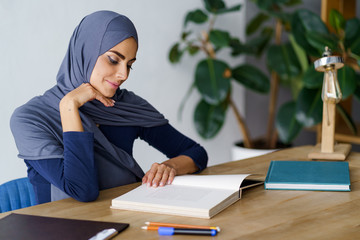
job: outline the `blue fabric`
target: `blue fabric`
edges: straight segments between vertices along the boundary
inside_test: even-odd
[[[32,206],[37,204],[33,187],[29,181],[27,177],[25,178],[21,178],[10,181],[0,185],[0,213],[14,210],[27,207]]]
[[[99,11],[85,17],[76,28],[70,40],[68,50],[57,75],[57,85],[40,96],[34,98],[24,105],[16,109],[11,118],[10,125],[21,158],[29,160],[52,159],[62,159],[64,155],[64,145],[63,134],[59,109],[59,103],[64,95],[78,87],[83,83],[89,83],[91,74],[99,55],[126,39],[132,37],[137,40],[136,30],[132,22],[125,16],[109,11]],[[136,126],[149,127],[160,126],[168,123],[164,116],[146,101],[133,93],[124,89],[118,89],[113,98],[116,104],[112,107],[106,107],[97,100],[89,101],[79,109],[83,127],[86,132],[94,133],[94,154],[99,164],[99,171],[98,176],[104,188],[113,187],[113,182],[117,185],[129,184],[129,180],[141,178],[144,174],[141,168],[127,152],[109,142],[98,128],[97,124],[103,125],[126,126]]]
[[[86,201],[95,200],[99,190],[103,189],[104,182],[99,184],[96,181],[96,175],[94,171],[97,167],[97,161],[93,159],[90,141],[93,141],[92,135],[88,133],[74,132],[65,134],[64,135],[65,148],[67,153],[64,155],[65,159],[49,159],[25,161],[28,167],[28,175],[34,187],[39,204],[51,201],[51,191],[50,184],[54,185],[72,197],[80,201]],[[137,138],[141,138],[170,158],[182,155],[186,155],[192,158],[201,171],[207,164],[207,153],[200,145],[185,136],[172,127],[170,124],[152,128],[100,126],[100,129],[109,140],[109,141],[128,152],[131,156],[134,142]]]

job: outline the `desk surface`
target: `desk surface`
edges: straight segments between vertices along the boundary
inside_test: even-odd
[[[215,238],[222,239],[343,239],[355,239],[360,236],[360,153],[351,153],[347,159],[350,166],[351,192],[290,191],[276,190],[264,190],[263,185],[245,191],[241,200],[226,209],[211,219],[203,219],[156,214],[110,209],[110,203],[112,199],[136,187],[138,183],[102,191],[97,201],[89,203],[82,203],[72,199],[68,199],[12,211],[18,213],[45,216],[104,221],[129,223],[130,227],[113,239],[161,239],[155,231],[140,230],[145,221],[151,221],[220,226],[222,230]],[[270,160],[308,160],[307,155],[311,150],[312,146],[305,146],[280,151],[254,158],[232,162],[210,167],[203,171],[202,174],[230,174],[253,173],[266,175]],[[194,236],[183,236],[166,237],[163,239],[194,239]],[[0,214],[0,219],[10,213],[8,212]]]

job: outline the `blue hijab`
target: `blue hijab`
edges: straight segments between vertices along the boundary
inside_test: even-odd
[[[109,11],[98,11],[85,17],[76,28],[70,40],[67,52],[57,75],[57,84],[42,95],[32,99],[24,105],[16,109],[12,116],[10,124],[19,153],[20,158],[28,160],[63,158],[63,135],[59,110],[59,102],[67,93],[78,87],[83,83],[89,83],[91,74],[98,57],[125,39],[132,37],[138,42],[137,32],[132,22],[125,16]],[[135,182],[145,174],[133,158],[123,150],[109,142],[96,125],[131,126],[151,127],[165,125],[168,121],[158,111],[142,98],[125,89],[117,89],[116,93],[113,98],[116,102],[113,107],[106,107],[96,99],[83,105],[79,110],[83,126],[85,131],[94,133],[94,155],[98,168],[100,190],[108,188]]]

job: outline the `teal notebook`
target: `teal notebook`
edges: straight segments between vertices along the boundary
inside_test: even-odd
[[[266,189],[274,189],[281,190],[279,189],[294,190],[309,190],[332,191],[350,191],[350,185],[349,166],[348,162],[339,162],[309,161],[271,161],[265,181],[264,185]]]

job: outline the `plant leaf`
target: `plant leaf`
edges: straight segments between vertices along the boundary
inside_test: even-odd
[[[196,105],[194,116],[195,127],[200,136],[205,139],[209,139],[215,136],[219,132],[223,125],[225,120],[226,112],[226,106],[223,102],[218,105],[211,105],[202,100]]]
[[[358,55],[360,55],[360,37],[359,39],[360,31],[360,20],[356,18],[354,18],[346,21],[345,28],[345,38],[344,42],[345,48],[350,48],[352,52]]]
[[[282,81],[286,83],[290,83],[290,81],[301,73],[301,67],[299,63],[296,55],[290,43],[286,43],[281,45],[274,45],[270,46],[267,52],[267,64],[271,70],[274,70],[279,76]]]
[[[193,22],[199,24],[206,22],[208,19],[208,18],[207,14],[202,11],[203,10],[197,9],[196,10],[188,12],[185,18],[184,25],[185,28],[189,22]]]
[[[309,44],[314,48],[317,49],[320,54],[324,51],[325,47],[326,46],[327,46],[333,51],[337,51],[337,44],[338,40],[334,35],[328,34],[324,34],[311,31],[307,32],[306,31],[305,35]]]
[[[319,72],[315,70],[314,66],[310,66],[304,74],[302,79],[303,79],[304,86],[311,89],[315,89],[322,88],[324,73],[323,72]]]
[[[302,129],[302,125],[297,121],[295,115],[296,111],[296,103],[295,101],[291,101],[282,105],[279,110],[277,114],[275,124],[280,140],[284,143],[291,143],[299,133]]]
[[[345,65],[344,67],[338,70],[337,76],[339,83],[340,88],[342,93],[342,99],[346,99],[347,98],[354,93],[357,87],[357,84],[355,72],[350,66]]]
[[[225,31],[219,30],[212,30],[211,32],[210,30],[209,38],[210,42],[212,42],[216,48],[219,48],[229,46],[231,38],[229,33]]]
[[[204,0],[204,2],[206,10],[212,13],[216,13],[217,11],[221,9],[225,9],[226,7],[226,6],[223,0]]]
[[[331,9],[329,16],[329,20],[330,24],[335,30],[338,34],[341,29],[344,29],[345,25],[345,20],[342,14],[338,11],[334,9]]]
[[[213,105],[217,105],[225,99],[227,95],[230,90],[230,78],[225,76],[225,72],[229,69],[228,65],[222,61],[208,58],[199,62],[196,68],[195,73],[195,84],[203,99],[208,103]]]
[[[250,21],[246,28],[246,34],[249,35],[253,34],[254,33],[258,30],[261,25],[269,19],[269,16],[267,14],[260,12],[251,20]]]
[[[253,66],[248,64],[244,64],[237,67],[232,70],[232,74],[234,79],[239,83],[250,89],[259,93],[268,93],[270,88],[270,85],[269,78],[263,73],[260,70]]]
[[[239,11],[241,9],[241,5],[239,4],[240,5],[236,5],[232,7],[228,8],[220,9],[216,11],[216,14],[222,14],[232,12]]]
[[[179,49],[180,44],[179,43],[175,43],[171,48],[169,52],[169,56],[168,57],[170,62],[173,63],[178,63],[180,60],[183,53],[184,52]]]
[[[291,29],[293,34],[296,41],[309,55],[319,57],[322,52],[315,48],[308,42],[306,34],[308,32],[313,32],[326,35],[326,34],[330,34],[326,26],[323,22],[318,15],[308,10],[301,9],[296,11],[293,15],[291,22]]]
[[[308,127],[313,126],[322,121],[322,109],[323,103],[321,99],[321,90],[323,89],[309,89],[304,87],[300,92],[298,98],[296,102],[296,117],[297,121],[305,127]]]
[[[289,34],[289,40],[294,51],[300,64],[302,71],[303,72],[304,72],[308,69],[309,65],[306,53],[302,47],[298,45],[292,34]]]

